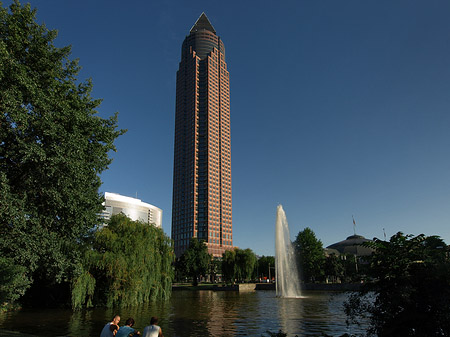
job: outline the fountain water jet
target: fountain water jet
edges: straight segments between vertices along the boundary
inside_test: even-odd
[[[300,283],[294,247],[290,239],[289,228],[285,213],[281,205],[278,205],[277,209],[276,226],[276,254],[275,258],[276,270],[276,293],[278,297],[289,297],[294,298],[301,297]]]

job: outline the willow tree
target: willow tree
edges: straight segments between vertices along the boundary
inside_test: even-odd
[[[232,249],[234,250],[227,250],[223,253],[222,258],[222,274],[225,281],[230,283],[234,283],[236,278],[236,268],[237,270],[236,261],[236,249]]]
[[[222,271],[224,279],[228,282],[233,282],[236,280],[243,282],[243,281],[250,280],[254,275],[257,260],[256,256],[251,249],[244,249],[234,248],[236,249],[225,251],[222,257]]]
[[[120,214],[112,217],[107,226],[93,234],[92,249],[85,250],[84,271],[73,283],[72,294],[72,306],[76,309],[95,305],[118,306],[128,306],[135,305],[158,299],[166,299],[170,298],[173,276],[173,268],[174,254],[171,239],[166,236],[161,228],[137,221],[132,221],[124,215]]]
[[[117,115],[107,119],[99,117],[96,110],[101,101],[91,97],[92,85],[90,80],[83,82],[76,79],[80,69],[78,61],[70,59],[71,47],[58,48],[53,43],[58,33],[36,23],[36,11],[31,9],[29,4],[23,6],[16,0],[10,5],[9,10],[0,5],[0,253],[4,270],[8,270],[7,265],[18,270],[24,282],[11,281],[12,299],[22,294],[29,285],[41,285],[51,289],[57,284],[66,283],[76,274],[80,255],[79,244],[93,226],[97,224],[97,215],[102,209],[102,198],[98,192],[101,182],[99,174],[107,168],[111,161],[108,154],[115,149],[113,142],[123,132],[117,129]],[[50,298],[45,291],[39,290],[34,294],[44,294],[43,298]]]

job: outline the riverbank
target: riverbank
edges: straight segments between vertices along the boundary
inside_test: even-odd
[[[276,286],[275,283],[242,283],[240,284],[231,285],[217,284],[200,284],[196,286],[192,286],[191,284],[175,284],[171,287],[173,291],[196,291],[201,290],[224,291],[236,291],[243,292],[259,290],[275,290]],[[357,291],[361,288],[362,284],[344,283],[308,283],[300,285],[302,290],[321,291],[333,291],[340,292],[353,291]]]

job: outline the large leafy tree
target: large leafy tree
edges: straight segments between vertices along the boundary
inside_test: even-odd
[[[275,271],[275,257],[273,256],[263,256],[257,261],[258,267],[258,277],[264,277],[268,278],[275,277],[274,273]]]
[[[251,249],[242,249],[236,248],[232,250],[225,251],[222,256],[222,271],[224,279],[228,282],[241,281],[245,281],[250,280],[255,272],[257,260],[256,256]]]
[[[294,243],[296,250],[301,271],[305,282],[313,282],[322,279],[324,275],[324,269],[325,257],[322,242],[316,238],[315,233],[308,227],[299,232]]]
[[[83,263],[84,271],[73,281],[72,294],[72,307],[77,308],[88,307],[93,305],[122,306],[137,305],[151,300],[166,299],[170,297],[173,277],[173,269],[174,253],[170,238],[166,236],[161,228],[137,221],[132,221],[123,214],[119,214],[112,217],[107,226],[93,234],[92,249],[86,250]]]
[[[193,281],[193,285],[198,285],[199,280],[202,275],[206,275],[209,271],[210,264],[212,259],[212,255],[208,254],[208,250],[206,245],[204,241],[200,241],[195,238],[191,238],[189,247],[185,251],[179,259],[177,263],[178,268],[181,269],[181,273],[191,277]]]
[[[99,118],[96,109],[101,101],[91,97],[92,84],[90,80],[79,83],[76,77],[80,69],[77,60],[70,60],[70,47],[57,48],[53,43],[58,33],[36,23],[35,11],[28,5],[23,6],[16,0],[8,9],[0,7],[0,190],[2,194],[0,200],[0,250],[4,263],[23,267],[21,274],[26,282],[11,291],[17,294],[23,293],[25,285],[40,280],[42,284],[58,283],[69,280],[76,272],[80,254],[78,245],[89,230],[97,224],[97,215],[102,209],[102,198],[97,191],[101,183],[99,174],[106,169],[111,161],[108,154],[114,147],[113,142],[123,131],[117,129],[117,114],[108,119]]]
[[[223,279],[227,282],[234,283],[236,278],[236,272],[237,268],[236,263],[236,249],[232,249],[234,250],[226,250],[222,255],[222,271]]]
[[[369,317],[370,323],[368,334],[381,337],[392,336],[450,336],[450,269],[449,248],[439,237],[420,235],[414,237],[399,232],[388,241],[376,240],[364,244],[375,249],[370,260],[370,267],[367,271],[374,281],[368,284],[359,292],[350,297],[346,304],[346,310],[350,320],[357,322],[362,317]]]
[[[246,249],[240,249],[236,248],[236,261],[237,279],[241,281],[247,281],[251,280],[255,271],[256,267],[257,260],[256,256],[252,250],[248,248]]]

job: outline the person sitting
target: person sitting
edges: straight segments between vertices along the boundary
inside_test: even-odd
[[[119,328],[118,323],[119,325],[120,320],[120,316],[119,315],[115,315],[112,320],[112,321],[106,324],[102,330],[101,333],[100,337],[114,337],[116,334]]]
[[[162,331],[161,327],[157,325],[158,321],[158,318],[156,317],[152,317],[150,323],[150,325],[145,327],[143,333],[143,337],[163,337]]]
[[[131,337],[140,335],[140,332],[136,330],[133,328],[132,327],[135,323],[134,319],[132,318],[128,318],[125,324],[127,325],[120,327],[115,337]]]

